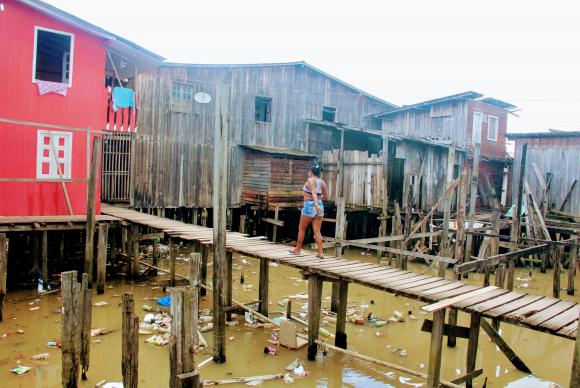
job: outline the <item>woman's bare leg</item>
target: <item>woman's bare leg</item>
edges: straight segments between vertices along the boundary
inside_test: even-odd
[[[316,242],[317,244],[317,255],[322,257],[323,253],[323,245],[321,233],[321,226],[323,218],[324,217],[318,216],[312,220],[312,225]]]
[[[301,215],[300,219],[298,235],[296,246],[294,250],[294,252],[298,252],[297,253],[301,252],[303,242],[305,237],[305,233],[307,229],[309,224],[313,221],[313,218],[302,215]]]

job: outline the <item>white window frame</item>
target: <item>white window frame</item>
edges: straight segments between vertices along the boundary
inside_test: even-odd
[[[488,122],[487,139],[490,141],[498,142],[499,122],[499,117],[491,115],[490,114],[488,118]],[[495,119],[496,124],[495,131],[495,137],[491,137],[490,134],[490,123],[492,122],[492,118]]]
[[[481,112],[475,111],[473,112],[472,133],[472,142],[473,144],[477,143],[481,143],[481,132],[483,121],[483,113]],[[476,125],[476,116],[479,116],[479,126]]]
[[[57,34],[66,35],[70,37],[70,51],[68,52],[69,56],[69,79],[67,84],[69,88],[72,87],[73,71],[74,47],[74,33],[70,33],[38,26],[35,26],[34,35],[33,61],[32,64],[32,82],[35,83],[37,82],[36,75],[37,46],[38,31],[44,31]],[[64,71],[63,74],[64,77]]]
[[[54,131],[38,129],[37,134],[37,149],[36,172],[36,178],[40,180],[49,180],[60,179],[53,149],[51,144],[54,144],[57,153],[56,158],[58,162],[64,164],[64,171],[62,171],[63,179],[71,180],[72,160],[72,150],[73,132]],[[42,169],[42,164],[49,162],[49,171],[47,174],[43,174]],[[65,139],[63,146],[59,145],[57,139],[61,137]],[[44,137],[49,136],[51,140],[49,144],[44,144]],[[63,157],[58,159],[58,152],[63,150]],[[48,150],[48,156],[43,156],[44,150]]]

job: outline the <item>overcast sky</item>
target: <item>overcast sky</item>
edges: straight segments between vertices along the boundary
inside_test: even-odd
[[[272,1],[243,0],[172,1],[102,0],[98,1],[48,0],[51,4],[141,45],[173,61],[195,63],[249,63],[294,61],[303,60],[357,87],[397,105],[408,104],[469,90],[475,91],[518,105],[520,118],[509,115],[508,131],[538,131],[547,129],[580,130],[580,5],[573,1],[446,1],[316,1],[312,0]]]

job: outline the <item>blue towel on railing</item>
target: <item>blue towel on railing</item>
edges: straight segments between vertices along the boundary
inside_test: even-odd
[[[133,89],[121,87],[115,87],[112,94],[113,106],[113,110],[116,111],[120,108],[124,108],[128,107],[135,108],[135,100],[134,93]]]

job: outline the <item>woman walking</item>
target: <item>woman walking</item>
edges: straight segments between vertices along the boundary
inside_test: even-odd
[[[300,254],[306,230],[311,223],[317,245],[317,257],[323,258],[323,248],[321,232],[321,226],[324,214],[323,199],[328,198],[328,190],[325,182],[319,178],[321,170],[319,164],[314,164],[309,171],[307,180],[303,188],[304,194],[304,205],[302,210],[300,219],[297,243],[295,249],[290,252],[294,254]]]

